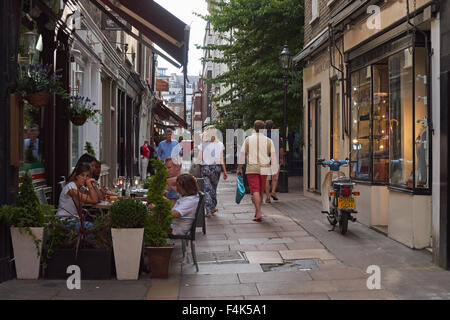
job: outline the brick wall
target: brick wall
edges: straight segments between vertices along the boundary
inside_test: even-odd
[[[304,3],[305,8],[305,12],[304,43],[305,45],[327,27],[330,19],[333,14],[338,11],[347,3],[351,2],[351,0],[334,0],[328,7],[327,3],[331,0],[317,0],[319,9],[319,17],[311,25],[310,23],[312,16],[312,0],[305,0]]]

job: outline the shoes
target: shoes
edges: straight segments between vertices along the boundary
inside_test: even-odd
[[[265,203],[271,203],[270,197],[269,199],[268,197],[265,201]]]
[[[258,222],[262,222],[262,217],[258,218],[254,218],[253,221]]]
[[[215,208],[211,210],[211,214],[213,214],[219,210],[216,208]]]
[[[278,201],[279,200],[277,196],[275,196],[277,195],[272,193],[271,196],[274,200]]]
[[[209,217],[208,218],[212,216],[212,214],[208,213],[207,214],[206,212],[205,217]]]

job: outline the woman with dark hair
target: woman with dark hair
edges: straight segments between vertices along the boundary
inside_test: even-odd
[[[56,216],[71,221],[76,224],[76,229],[80,230],[80,218],[79,213],[84,203],[96,204],[99,200],[95,186],[95,180],[91,176],[91,168],[89,163],[81,163],[76,168],[65,186],[61,192]],[[85,222],[85,227],[90,227],[90,223]],[[87,193],[81,191],[87,187],[88,189]]]
[[[182,174],[177,177],[176,184],[177,193],[181,196],[174,205],[172,209],[173,218],[171,226],[173,235],[184,235],[189,231],[195,218],[196,211],[199,199],[198,192],[199,191],[196,179],[195,177],[189,174]]]
[[[99,180],[101,171],[101,162],[98,160],[92,155],[88,153],[84,153],[78,160],[72,173],[69,175],[68,180],[69,181],[73,178],[74,174],[77,169],[77,167],[81,165],[82,164],[86,164],[86,163],[90,165],[91,175],[96,181],[97,182]],[[97,193],[97,195],[99,199],[100,200],[104,199],[107,193],[106,187],[101,189],[97,188],[96,183],[95,184],[94,186]]]

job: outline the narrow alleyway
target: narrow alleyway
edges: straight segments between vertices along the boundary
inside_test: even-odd
[[[450,273],[433,265],[431,261],[431,254],[425,250],[413,250],[359,223],[350,223],[348,235],[343,236],[338,232],[329,232],[329,226],[324,216],[320,214],[319,202],[302,196],[300,177],[290,177],[289,194],[278,194],[281,201],[263,204],[263,223],[252,222],[253,208],[250,195],[246,195],[240,205],[235,204],[235,175],[230,175],[227,181],[220,180],[218,195],[219,202],[217,215],[207,219],[206,236],[197,228],[196,248],[199,265],[199,273],[195,269],[188,246],[186,258],[182,258],[180,242],[176,243],[171,262],[169,279],[152,279],[143,273],[138,281],[100,280],[82,281],[82,290],[67,290],[66,280],[35,280],[31,281],[13,280],[0,284],[0,299],[90,299],[211,300],[238,300],[279,299],[286,300],[309,299],[450,299]],[[368,275],[365,270],[371,265],[378,265],[381,270],[381,290],[368,290],[367,285]]]

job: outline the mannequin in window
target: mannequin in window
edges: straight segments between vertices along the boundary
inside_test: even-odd
[[[428,150],[428,144],[427,135],[428,131],[426,126],[423,127],[416,139],[416,145],[417,167],[417,177],[416,175],[417,182],[417,186],[425,186],[427,183],[427,158],[426,158]]]

